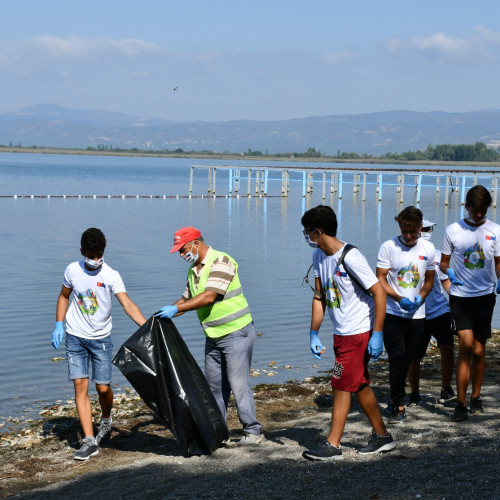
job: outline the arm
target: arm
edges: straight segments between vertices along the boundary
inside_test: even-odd
[[[376,331],[382,331],[384,324],[386,312],[386,292],[381,283],[377,281],[369,290],[373,295],[375,310],[375,314],[373,330]]]
[[[68,288],[63,285],[57,301],[56,310],[56,322],[63,322],[68,308],[69,300],[72,290],[72,288]]]
[[[321,279],[317,277],[315,280],[315,289],[317,293],[313,296],[312,304],[311,323],[310,330],[319,331],[324,317],[326,306],[326,298],[322,292],[322,288]]]
[[[442,273],[447,274],[447,272],[450,267],[450,261],[451,255],[447,255],[442,253],[441,255],[440,266],[439,266]]]
[[[376,270],[376,275],[379,280],[379,282],[387,295],[394,299],[395,301],[399,303],[403,297],[398,294],[389,284],[387,280],[388,273],[391,270],[377,267]]]
[[[189,311],[199,309],[211,305],[216,301],[218,294],[213,291],[208,291],[206,290],[200,294],[195,296],[188,299],[180,298],[175,304],[177,307],[179,314]]]
[[[425,274],[424,280],[424,284],[420,292],[420,295],[422,298],[423,301],[431,291],[434,285],[435,270],[427,270]]]
[[[115,294],[116,298],[122,306],[125,312],[138,326],[142,326],[146,321],[138,306],[132,301],[126,292],[120,292]]]
[[[444,290],[449,294],[449,292],[451,284],[450,280],[447,278],[448,279],[441,280],[441,284]]]

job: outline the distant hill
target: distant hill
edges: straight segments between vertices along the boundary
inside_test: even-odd
[[[340,115],[292,119],[280,121],[258,121],[240,120],[220,122],[176,122],[158,118],[129,116],[124,114],[99,110],[76,110],[49,104],[43,104],[8,113],[0,114],[0,144],[45,147],[78,148],[96,147],[103,145],[121,148],[184,150],[226,152],[237,153],[251,150],[269,154],[292,152],[303,152],[312,147],[324,154],[331,155],[339,152],[352,152],[378,155],[390,152],[399,153],[411,150],[424,149],[430,144],[472,144],[479,141],[495,147],[500,146],[500,110],[488,110],[463,113],[392,111],[353,115]]]

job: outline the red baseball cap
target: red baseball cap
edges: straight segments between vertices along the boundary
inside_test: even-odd
[[[174,244],[171,249],[169,253],[173,253],[179,250],[187,243],[201,237],[201,232],[197,229],[193,227],[183,227],[175,232],[174,237]]]

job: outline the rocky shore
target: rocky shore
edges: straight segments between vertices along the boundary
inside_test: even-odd
[[[390,429],[399,445],[392,453],[366,457],[355,451],[368,443],[370,428],[354,397],[342,443],[345,460],[329,463],[311,463],[301,457],[302,451],[315,446],[325,439],[329,425],[332,399],[327,375],[297,383],[255,386],[255,394],[258,416],[264,426],[265,440],[259,445],[244,447],[236,445],[240,427],[234,407],[230,408],[228,424],[232,434],[231,443],[209,456],[185,456],[177,445],[172,435],[142,402],[132,389],[115,390],[115,406],[112,438],[110,444],[87,462],[75,462],[72,457],[80,441],[78,420],[72,400],[57,403],[40,411],[40,420],[10,422],[0,432],[0,497],[45,498],[110,496],[114,498],[252,498],[373,498],[500,498],[497,488],[500,441],[500,403],[498,396],[500,377],[500,331],[495,330],[487,349],[487,365],[482,397],[485,407],[485,414],[470,417],[468,421],[456,423],[451,420],[453,408],[439,404],[439,355],[435,347],[430,348],[422,366],[421,392],[424,401],[422,406],[409,408],[407,421]],[[382,407],[388,397],[387,361],[381,360],[371,364],[372,385]],[[99,416],[94,400],[96,423]]]

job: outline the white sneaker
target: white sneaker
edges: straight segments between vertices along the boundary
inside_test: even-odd
[[[238,445],[254,445],[259,444],[262,440],[264,435],[260,434],[255,434],[247,432],[244,432],[243,435],[242,439],[238,441]]]

